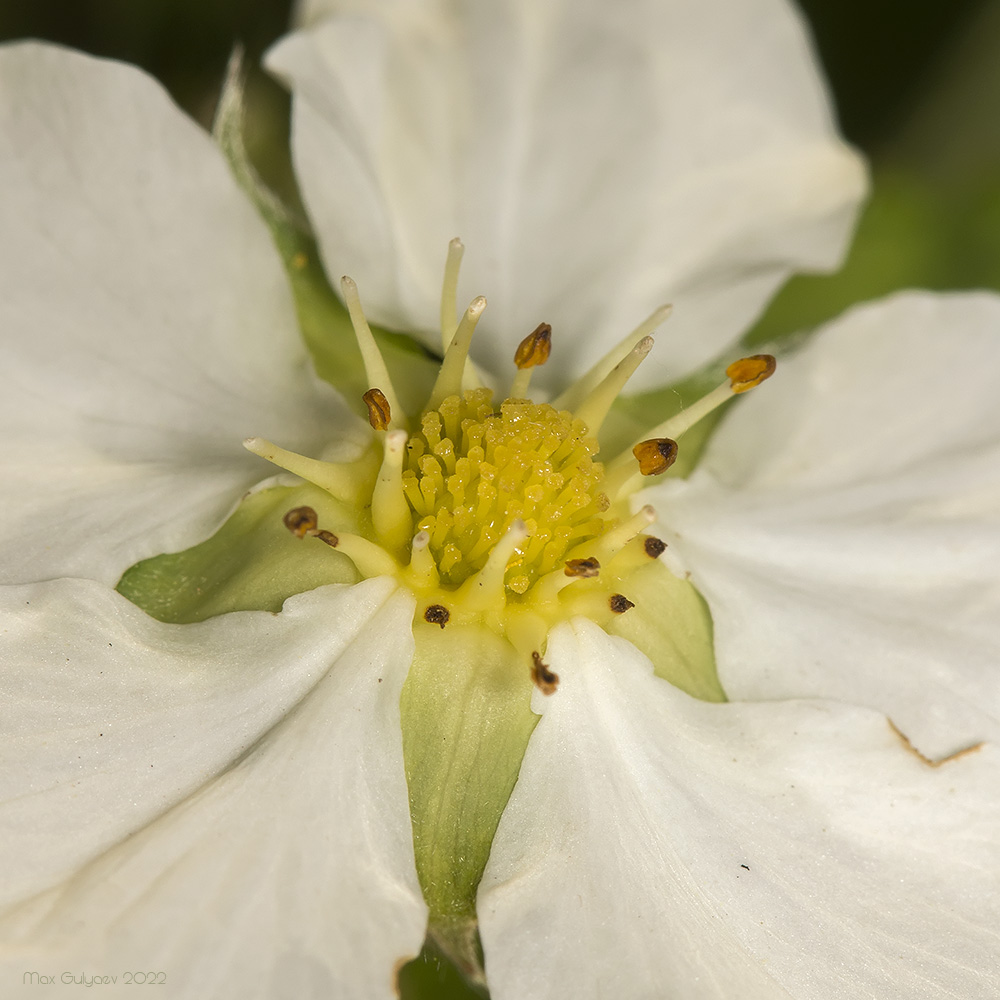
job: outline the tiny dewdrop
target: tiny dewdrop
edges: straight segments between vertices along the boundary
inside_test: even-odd
[[[371,388],[363,395],[373,436],[371,446],[353,463],[331,463],[295,454],[258,437],[245,440],[246,449],[319,487],[361,512],[358,533],[336,533],[321,525],[312,507],[296,507],[283,516],[287,529],[308,544],[325,543],[348,557],[363,577],[392,575],[416,597],[415,629],[474,624],[488,628],[513,646],[537,688],[547,695],[558,690],[558,678],[543,661],[545,638],[555,623],[582,614],[601,625],[633,608],[628,579],[639,567],[660,556],[665,543],[643,533],[656,518],[650,505],[631,513],[630,497],[672,466],[678,454],[676,438],[723,402],[760,384],[775,371],[774,357],[761,355],[740,359],[726,369],[727,380],[687,409],[654,427],[604,464],[598,460],[597,435],[616,398],[653,346],[652,332],[670,313],[662,306],[553,402],[534,402],[529,395],[533,369],[549,360],[553,331],[543,322],[517,346],[511,390],[500,402],[481,382],[469,360],[470,345],[487,300],[476,297],[459,318],[455,294],[464,246],[457,238],[449,244],[441,301],[442,363],[424,410],[411,420],[402,408],[363,311],[356,283],[345,276],[341,285]]]

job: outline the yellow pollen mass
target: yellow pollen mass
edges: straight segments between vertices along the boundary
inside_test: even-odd
[[[564,565],[564,556],[572,547],[601,536],[611,525],[601,515],[609,505],[602,488],[604,467],[593,459],[599,448],[582,421],[547,404],[509,398],[494,412],[491,392],[485,388],[450,396],[422,416],[420,431],[409,437],[402,487],[414,514],[414,532],[425,531],[429,536],[429,547],[444,585],[457,586],[484,567],[494,546],[519,521],[523,521],[529,536],[516,547],[505,572],[506,589],[522,595],[542,576]]]

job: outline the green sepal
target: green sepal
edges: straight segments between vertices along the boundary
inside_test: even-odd
[[[168,623],[190,623],[233,611],[256,610],[279,612],[286,598],[326,584],[354,584],[360,579],[352,562],[334,549],[315,538],[298,539],[285,528],[282,519],[287,510],[308,504],[318,512],[320,525],[345,523],[345,508],[323,491],[307,484],[299,487],[275,487],[248,494],[220,529],[210,539],[181,552],[152,557],[128,568],[115,589],[151,616]]]
[[[624,613],[613,615],[601,622],[606,631],[629,640],[652,661],[656,674],[693,697],[710,702],[723,702],[727,699],[718,677],[714,653],[712,619],[706,602],[690,582],[676,577],[660,560],[650,560],[622,579],[622,592],[635,606]]]
[[[531,692],[530,667],[506,640],[485,626],[454,622],[442,629],[418,619],[414,624],[415,654],[401,697],[403,744],[418,876],[430,911],[429,935],[472,982],[481,981],[482,967],[476,932],[475,899],[497,826],[515,783],[528,740],[539,718],[530,711]]]

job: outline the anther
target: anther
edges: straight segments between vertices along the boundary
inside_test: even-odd
[[[390,549],[401,549],[410,538],[413,526],[412,514],[404,493],[402,481],[402,467],[406,452],[407,434],[401,430],[394,430],[387,434],[384,441],[384,456],[372,494],[372,522],[376,533]]]
[[[426,411],[436,410],[443,400],[462,391],[462,379],[473,334],[487,303],[485,298],[481,296],[473,300],[467,309],[446,352],[440,368],[439,373],[426,407]]]
[[[283,522],[286,528],[297,537],[301,539],[311,532],[316,530],[318,522],[318,515],[313,508],[306,506],[301,506],[288,511],[283,518]]]
[[[673,306],[665,305],[659,307],[637,327],[617,344],[584,375],[569,387],[551,403],[558,410],[568,409],[574,411],[582,402],[604,379],[634,348],[640,342],[656,330],[669,317]]]
[[[533,662],[531,670],[532,681],[546,697],[556,691],[559,681],[559,676],[550,670],[547,664],[543,662],[540,655],[537,651],[532,651],[532,658]]]
[[[600,563],[598,559],[592,557],[586,558],[572,559],[565,562],[564,575],[567,577],[582,578],[589,578],[598,577],[600,570]]]
[[[387,399],[379,388],[371,388],[362,396],[367,407],[369,423],[374,430],[383,431],[387,429],[391,420],[391,408]]]
[[[329,530],[321,529],[310,533],[315,537],[326,544],[334,548],[338,548],[340,543],[339,537]]]
[[[776,361],[771,355],[759,355],[734,361],[727,370],[729,379],[686,408],[647,432],[645,438],[669,438],[675,440],[696,423],[735,395],[749,390],[770,376],[776,368]],[[606,479],[609,491],[616,498],[626,495],[643,487],[641,475],[634,473],[628,453],[624,452],[611,461],[606,467]]]
[[[514,361],[517,371],[511,387],[510,398],[526,398],[533,368],[545,364],[550,356],[551,348],[551,326],[546,323],[540,323],[533,332],[522,340],[515,352]]]
[[[649,536],[644,539],[643,545],[645,553],[652,559],[657,559],[667,549],[667,544],[660,539],[653,536]]]
[[[345,276],[341,278],[341,289],[350,317],[362,358],[369,385],[380,387],[391,413],[397,415],[395,420],[390,419],[388,426],[400,426],[399,416],[403,413],[383,358],[364,314],[357,286],[352,278]]]
[[[575,415],[586,424],[591,434],[596,434],[614,403],[629,379],[649,353],[654,343],[652,337],[647,336],[640,341],[605,377],[586,397],[574,411]]]
[[[727,367],[725,373],[731,381],[731,387],[734,394],[738,394],[753,388],[771,376],[776,368],[776,359],[770,355],[755,355],[735,361]]]
[[[612,594],[609,599],[609,604],[610,610],[616,614],[623,614],[635,606],[628,598],[621,594]]]
[[[678,454],[678,446],[674,440],[667,438],[657,438],[643,441],[633,447],[632,451],[639,464],[639,471],[644,476],[650,476],[659,475],[667,471],[675,462]]]
[[[439,604],[433,604],[426,608],[423,616],[425,621],[430,624],[435,624],[439,626],[443,629],[450,619],[450,613],[447,608]]]

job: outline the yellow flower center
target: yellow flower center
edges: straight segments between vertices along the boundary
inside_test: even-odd
[[[507,590],[522,595],[543,575],[563,566],[569,548],[602,535],[611,524],[600,515],[609,508],[608,496],[602,492],[603,466],[594,460],[599,446],[583,422],[568,412],[524,399],[507,399],[495,413],[490,390],[478,389],[448,397],[421,417],[421,430],[409,438],[402,482],[406,497],[415,514],[415,531],[426,531],[442,584],[457,586],[484,567],[494,546],[521,520],[529,536],[516,547],[504,573]]]

